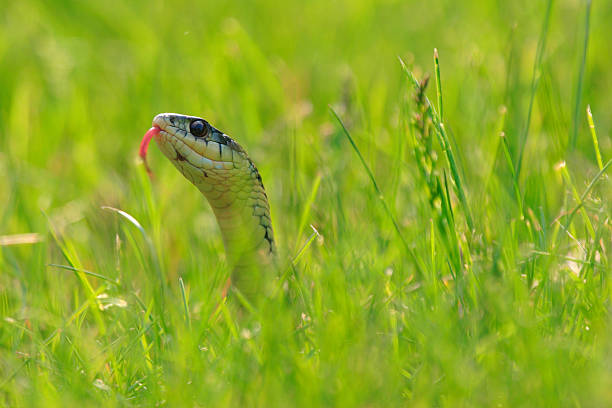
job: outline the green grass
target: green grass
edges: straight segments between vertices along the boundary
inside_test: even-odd
[[[0,4],[0,406],[359,406],[482,407],[552,406],[599,407],[612,405],[611,224],[612,93],[611,3],[563,0],[544,2],[451,1],[225,2],[91,2],[26,0]],[[237,292],[220,302],[220,295],[229,272],[215,219],[200,193],[151,145],[149,156],[155,179],[149,180],[137,155],[139,142],[155,114],[169,111],[203,116],[241,142],[258,165],[269,196],[281,260],[276,295],[244,305]]]

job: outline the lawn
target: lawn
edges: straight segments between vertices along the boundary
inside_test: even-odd
[[[0,4],[0,406],[132,406],[545,407],[550,406],[599,407],[612,406],[612,220],[612,50],[612,2],[604,0],[481,1],[311,1],[208,2],[11,0]],[[271,273],[273,292],[247,303],[233,290],[224,301],[220,295],[230,271],[214,215],[203,197],[152,144],[148,156],[154,175],[150,179],[137,155],[141,138],[160,111],[200,115],[241,143],[259,168],[270,202],[278,249],[278,268]]]

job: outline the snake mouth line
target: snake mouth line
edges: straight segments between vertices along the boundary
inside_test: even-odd
[[[186,162],[194,167],[205,170],[217,169],[218,170],[229,170],[236,167],[233,154],[229,156],[229,160],[218,160],[223,158],[224,151],[230,148],[222,148],[220,144],[209,141],[199,140],[188,134],[182,135],[185,131],[178,130],[179,134],[161,129],[155,137],[160,147],[169,159],[180,162]],[[208,146],[212,144],[217,146]]]

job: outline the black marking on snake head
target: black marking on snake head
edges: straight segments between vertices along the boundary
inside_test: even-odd
[[[207,172],[204,170],[202,170],[204,177],[206,177],[207,179],[208,175]]]
[[[176,156],[177,154],[176,160],[179,161],[187,161],[187,160],[180,152],[176,151]]]
[[[220,144],[228,145],[232,150],[246,155],[246,152],[243,147],[230,137],[222,132],[213,127],[212,126],[213,131],[210,140],[214,141]]]

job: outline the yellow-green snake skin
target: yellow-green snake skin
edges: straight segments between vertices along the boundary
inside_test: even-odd
[[[206,198],[213,210],[220,228],[228,260],[232,269],[232,284],[250,298],[261,288],[262,273],[270,267],[276,250],[268,200],[259,172],[243,148],[232,138],[215,128],[202,118],[172,113],[163,113],[154,117],[153,126],[159,130],[154,137],[162,152],[186,178],[194,184]]]

